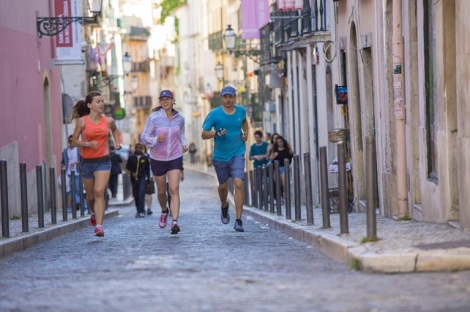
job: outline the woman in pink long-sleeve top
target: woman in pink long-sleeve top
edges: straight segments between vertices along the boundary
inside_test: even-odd
[[[166,228],[169,211],[166,205],[167,201],[167,196],[166,192],[167,188],[166,182],[168,177],[169,192],[171,196],[171,200],[170,207],[172,219],[171,234],[177,234],[180,230],[177,220],[179,216],[180,204],[179,185],[183,168],[183,154],[188,150],[187,143],[185,136],[185,121],[183,116],[173,108],[175,102],[172,92],[168,90],[162,90],[159,97],[160,106],[154,109],[152,114],[148,117],[140,140],[150,148],[149,153],[151,163],[151,167],[157,186],[157,197],[162,209],[161,215],[159,221],[160,228]]]

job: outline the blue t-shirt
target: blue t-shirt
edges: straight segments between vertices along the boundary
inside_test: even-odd
[[[213,159],[218,161],[227,162],[236,156],[244,155],[246,151],[246,145],[242,138],[242,125],[246,118],[246,109],[242,106],[238,105],[234,105],[235,111],[233,114],[229,114],[225,113],[222,106],[220,106],[212,110],[207,116],[201,128],[206,131],[217,130],[223,127],[227,131],[225,135],[221,137],[215,136],[214,139],[214,148]]]
[[[252,144],[250,151],[250,157],[258,155],[266,155],[267,153],[268,142],[263,141],[261,145],[257,145],[256,143]],[[268,159],[267,158],[263,158],[261,161],[254,159],[254,163],[253,164],[254,168],[261,167],[262,165],[266,165],[268,163]]]

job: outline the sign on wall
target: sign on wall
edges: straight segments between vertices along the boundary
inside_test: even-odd
[[[81,48],[81,25],[77,23],[71,23],[68,27],[61,32],[55,37],[56,43],[56,56],[54,60],[54,64],[59,65],[68,65],[85,64],[85,61],[82,55]],[[83,16],[81,9],[80,0],[54,0],[55,17],[59,18],[63,17]]]

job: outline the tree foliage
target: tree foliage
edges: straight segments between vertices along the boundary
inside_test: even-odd
[[[163,0],[161,4],[162,8],[160,19],[162,24],[163,24],[166,18],[166,17],[170,16],[173,10],[179,6],[187,3],[187,0]]]

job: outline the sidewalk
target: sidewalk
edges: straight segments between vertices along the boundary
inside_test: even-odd
[[[285,205],[282,206],[282,215],[278,217],[277,213],[272,213],[252,207],[244,206],[244,217],[251,218],[271,228],[281,231],[297,240],[305,242],[337,261],[348,266],[352,269],[388,273],[409,272],[470,270],[470,231],[464,231],[447,224],[440,224],[412,221],[397,221],[379,216],[377,216],[377,235],[379,240],[375,242],[360,243],[367,236],[366,213],[348,213],[349,234],[339,235],[340,231],[339,213],[329,215],[331,228],[323,229],[322,212],[321,208],[314,208],[314,225],[307,225],[306,216],[306,206],[302,205],[300,221],[295,221],[294,204],[292,203],[292,220],[286,220]],[[193,170],[210,175],[216,178],[215,173],[205,171],[201,168],[187,166],[187,170]],[[234,206],[233,199],[229,196],[232,206]]]
[[[71,211],[67,215],[68,220],[63,222],[63,216],[61,203],[57,202],[57,224],[52,224],[52,220],[50,211],[44,212],[44,228],[38,228],[38,213],[30,214],[28,218],[28,224],[29,232],[22,232],[22,220],[18,218],[9,220],[9,226],[10,238],[0,237],[0,258],[18,251],[24,250],[35,245],[49,240],[55,237],[72,232],[90,225],[90,217],[86,210],[84,218],[80,216],[80,211],[77,211],[77,218],[73,220]],[[118,207],[131,205],[134,199],[130,197],[125,200],[123,199],[122,174],[119,180],[117,200],[108,202],[108,208],[105,213],[104,219],[113,217],[118,215]]]

